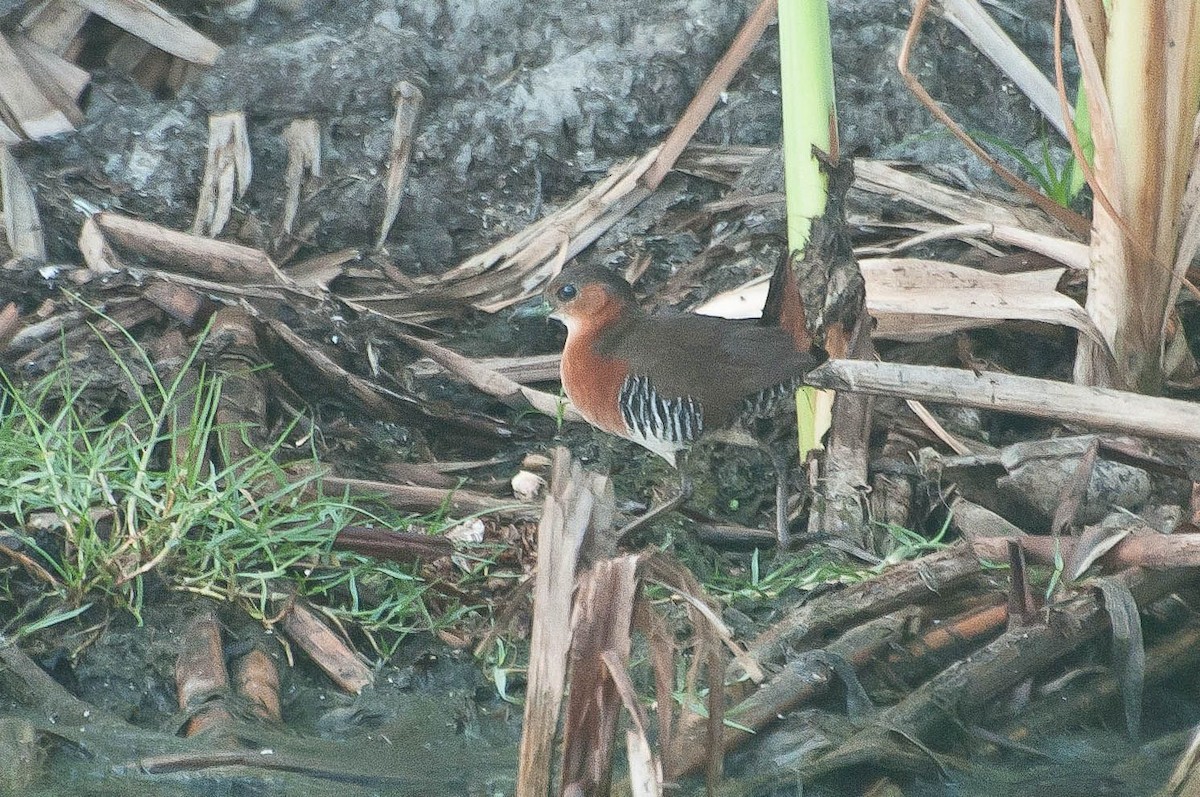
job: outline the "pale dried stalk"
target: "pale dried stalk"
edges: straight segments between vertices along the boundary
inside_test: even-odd
[[[989,201],[975,194],[967,193],[905,171],[886,161],[862,160],[855,162],[855,187],[889,196],[896,196],[958,222],[966,224],[987,223],[1007,227],[1021,228],[1052,237],[1062,238],[1062,230],[1039,213],[1027,208],[1021,208]]]
[[[860,261],[867,289],[867,306],[879,321],[878,337],[912,340],[915,333],[924,339],[927,331],[909,327],[914,317],[933,316],[972,320],[1027,320],[1067,326],[1078,330],[1095,341],[1101,340],[1086,311],[1073,300],[1055,290],[1065,270],[1055,269],[1001,275],[954,264],[911,258],[880,258]],[[955,328],[953,324],[941,331]]]
[[[1055,88],[1050,81],[1009,37],[977,0],[941,0],[944,17],[962,31],[971,41],[974,46],[1004,73],[1058,131],[1064,139],[1068,137],[1067,127]]]
[[[1059,205],[1003,166],[975,141],[973,137],[936,102],[909,68],[911,56],[931,0],[916,0],[911,21],[904,38],[896,64],[902,77],[912,94],[961,142],[988,165],[994,173],[1029,201],[1036,205],[1048,216],[1056,220],[1076,234],[1085,235],[1089,227],[1086,219]]]
[[[286,233],[291,233],[299,205],[302,185],[308,177],[319,177],[321,173],[320,129],[318,123],[311,119],[298,119],[290,123],[282,134],[288,151],[288,159],[284,177],[286,192],[281,229]]]
[[[649,195],[649,191],[638,185],[638,181],[655,159],[659,150],[655,147],[637,159],[616,165],[605,178],[572,202],[481,253],[473,256],[441,276],[416,280],[424,296],[436,299],[467,301],[485,312],[495,312],[534,295],[544,283],[557,273],[560,258],[570,258]]]
[[[806,381],[814,386],[975,407],[1049,419],[1096,429],[1200,444],[1200,404],[1110,389],[1079,386],[1043,379],[986,372],[981,373],[942,367],[906,365],[893,363],[833,360],[808,373]]]
[[[19,28],[32,41],[58,55],[65,53],[83,26],[91,12],[71,0],[50,0],[42,4],[34,6],[20,22]]]
[[[47,98],[37,83],[26,69],[6,38],[0,33],[0,78],[0,101],[8,112],[8,118],[14,120],[26,138],[34,140],[74,130],[74,125],[68,115]]]
[[[709,74],[671,132],[664,141],[654,163],[642,178],[643,184],[651,191],[656,190],[702,123],[713,109],[741,65],[747,58],[776,14],[776,0],[760,0],[758,5],[742,25],[728,49]]]
[[[949,225],[933,224],[923,225],[926,231],[893,245],[860,249],[856,249],[856,254],[881,254],[890,255],[906,249],[941,240],[965,240],[980,238],[1014,246],[1046,256],[1075,271],[1086,271],[1089,266],[1089,251],[1087,245],[1079,242],[1033,232],[1028,229],[990,223],[969,223]]]
[[[17,35],[11,38],[11,44],[21,58],[26,68],[35,78],[40,74],[53,81],[58,87],[72,102],[77,101],[91,80],[90,73],[46,47],[25,36]]]
[[[252,163],[244,112],[234,111],[211,115],[209,121],[209,135],[204,175],[192,230],[193,235],[217,236],[223,230],[230,217],[235,190],[238,198],[243,196],[249,185],[252,175]]]
[[[420,350],[448,370],[464,379],[478,389],[501,400],[508,405],[518,409],[533,409],[549,417],[572,421],[583,421],[582,417],[569,402],[554,395],[525,386],[462,355],[431,342],[408,335],[401,335],[400,340]]]
[[[5,230],[9,247],[16,258],[46,261],[46,252],[43,231],[33,192],[11,152],[5,147],[0,147],[0,195],[2,195]]]
[[[78,242],[78,246],[85,263],[89,270],[98,275],[112,274],[120,270],[123,266],[116,254],[106,240],[96,221],[94,216],[88,216],[81,226]]]
[[[162,50],[190,62],[209,66],[216,62],[222,51],[216,44],[187,25],[158,5],[148,0],[74,0],[81,6]]]
[[[529,672],[515,797],[547,797],[551,784],[553,743],[566,687],[567,658],[571,640],[571,601],[579,552],[598,500],[612,492],[607,478],[586,472],[563,447],[554,451],[550,485],[538,530],[538,565],[534,588],[534,620],[531,632]]]
[[[376,249],[382,249],[385,241],[398,214],[403,197],[405,182],[412,152],[412,147],[416,124],[424,99],[423,94],[418,87],[407,81],[400,81],[395,88],[395,112],[385,187],[386,204],[376,244]]]
[[[866,285],[866,306],[877,323],[872,332],[873,337],[896,340],[919,341],[1008,320],[1028,320],[1071,327],[1098,341],[1100,337],[1084,308],[1055,289],[1064,270],[1052,269],[1004,275],[938,261],[909,258],[871,258],[858,261]],[[758,281],[718,294],[695,309],[697,313],[732,318],[760,317],[768,286]]]
[[[260,250],[168,229],[159,225],[109,212],[102,212],[93,217],[106,238],[117,245],[159,262],[168,270],[198,275],[233,285],[263,283],[286,285],[289,281],[278,269],[268,255]]]
[[[1112,4],[1104,55],[1098,53],[1096,13],[1104,14],[1091,3],[1069,0],[1065,5],[1070,17],[1091,116],[1096,158],[1087,174],[1097,200],[1093,221],[1092,256],[1087,308],[1113,354],[1108,362],[1099,347],[1081,342],[1076,360],[1076,380],[1086,383],[1116,385],[1156,392],[1163,382],[1165,334],[1187,263],[1180,261],[1180,237],[1187,234],[1185,190],[1194,155],[1194,127],[1200,102],[1200,5],[1192,0],[1170,4],[1164,0]]]

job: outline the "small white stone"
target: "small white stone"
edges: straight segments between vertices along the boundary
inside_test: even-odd
[[[530,501],[536,498],[545,482],[542,477],[528,470],[521,470],[511,478],[511,484],[514,495],[522,501]]]

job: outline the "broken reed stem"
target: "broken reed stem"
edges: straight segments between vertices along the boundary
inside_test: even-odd
[[[213,237],[220,234],[231,215],[234,197],[242,198],[249,185],[252,175],[252,161],[244,112],[239,111],[211,114],[209,121],[209,136],[204,174],[191,233]]]
[[[580,550],[598,500],[610,490],[607,477],[589,473],[572,459],[567,448],[555,449],[548,491],[538,530],[538,568],[535,576],[533,625],[530,637],[530,657],[522,736],[520,745],[516,797],[546,797],[550,792],[553,764],[553,744],[566,687],[567,661],[571,640],[570,623],[575,575]]]
[[[980,158],[1005,182],[1048,215],[1061,223],[1074,234],[1080,237],[1087,237],[1091,226],[1088,220],[1053,201],[1006,168],[993,157],[934,100],[917,77],[909,70],[909,62],[931,0],[916,0],[911,22],[903,40],[897,62],[898,70],[910,91],[955,137]]]
[[[291,233],[299,206],[301,191],[306,176],[319,177],[321,173],[321,163],[320,130],[318,123],[312,119],[298,119],[291,122],[283,132],[282,137],[287,147],[288,157],[284,178],[286,193],[283,216],[281,222],[281,230],[285,233]]]
[[[656,190],[702,123],[708,116],[740,67],[746,60],[775,15],[777,0],[762,0],[741,27],[727,50],[703,82],[674,128],[664,141],[654,162],[642,177],[641,184],[650,191]]]
[[[1094,429],[1195,443],[1200,442],[1200,404],[1110,389],[1079,386],[1044,379],[987,372],[979,373],[953,368],[833,359],[806,376],[807,383],[820,387],[982,408],[1083,425]]]
[[[424,101],[423,94],[417,86],[407,81],[400,81],[395,88],[395,114],[385,187],[386,204],[376,244],[377,250],[382,248],[398,214],[403,197],[404,187],[411,156],[413,139],[417,119]]]

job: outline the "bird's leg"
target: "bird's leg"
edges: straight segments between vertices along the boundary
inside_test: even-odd
[[[694,487],[692,479],[687,469],[686,453],[681,453],[678,460],[679,484],[679,489],[676,495],[653,507],[621,528],[617,535],[618,545],[622,542],[633,532],[641,528],[660,516],[676,510],[688,501],[692,496]]]
[[[770,459],[776,478],[776,502],[775,511],[776,519],[777,551],[782,552],[786,551],[790,543],[790,532],[788,522],[789,482],[788,484],[790,457],[779,446],[768,443],[762,447]]]

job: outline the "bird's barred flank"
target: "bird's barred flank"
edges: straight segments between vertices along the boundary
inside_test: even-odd
[[[781,403],[785,401],[791,402],[795,392],[803,383],[803,378],[798,378],[775,385],[747,398],[744,403],[741,417],[748,420],[758,418],[766,418],[770,417],[780,410]]]
[[[623,420],[631,433],[646,439],[655,439],[674,444],[687,444],[697,439],[703,431],[703,409],[692,397],[679,397],[665,398],[659,395],[647,377],[632,374],[624,380],[618,398]]]

